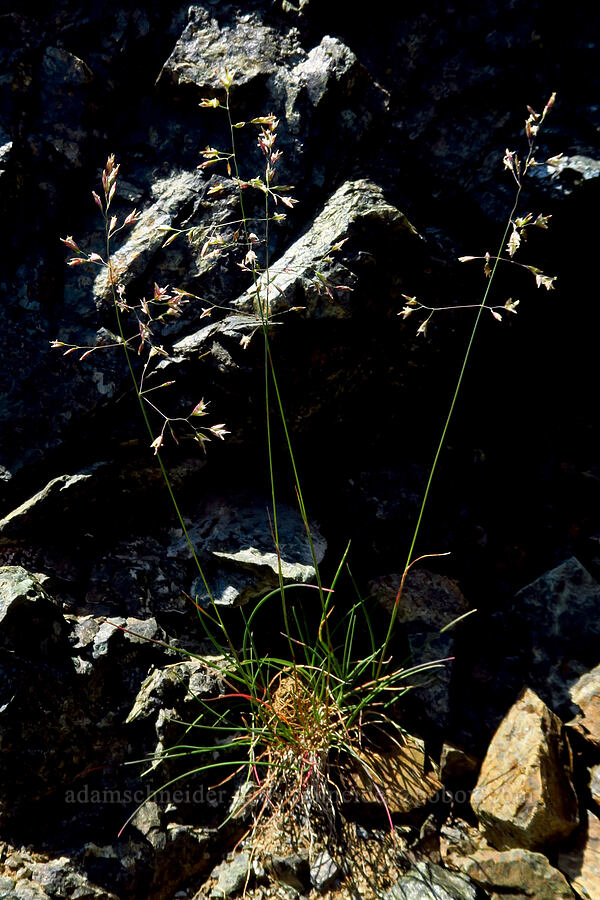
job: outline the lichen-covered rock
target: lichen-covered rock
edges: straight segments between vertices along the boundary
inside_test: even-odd
[[[302,53],[298,40],[298,35],[292,30],[285,35],[271,26],[264,24],[256,12],[244,15],[238,14],[231,23],[220,25],[217,17],[201,4],[189,7],[189,20],[159,76],[159,84],[164,88],[181,95],[192,92],[200,99],[223,93],[222,77],[226,66],[235,86],[234,95],[244,88],[262,86],[268,77],[282,68],[282,63],[298,58]]]
[[[336,253],[329,257],[331,249],[364,229],[375,230],[382,229],[387,232],[388,240],[397,241],[398,265],[403,254],[408,261],[419,236],[404,214],[386,200],[381,186],[365,179],[345,183],[335,192],[307,230],[271,267],[268,278],[263,274],[255,285],[232,304],[240,311],[258,313],[260,308],[272,314],[294,307],[303,307],[311,318],[348,318],[355,310],[358,300],[353,296],[357,285],[356,277],[343,261],[343,254],[336,260]],[[325,288],[323,277],[332,285],[328,292]]]
[[[19,566],[1,566],[0,571],[0,648],[12,654],[17,654],[30,659],[44,659],[55,658],[65,652],[68,626],[58,606],[44,589],[37,577]]]
[[[169,235],[168,229],[176,223],[178,214],[182,207],[193,202],[199,196],[203,183],[203,179],[198,172],[181,172],[157,181],[152,187],[153,203],[141,212],[139,220],[127,234],[125,242],[112,256],[113,269],[120,284],[126,287],[133,281],[143,275]],[[93,293],[96,301],[110,301],[112,297],[105,270],[101,269],[94,282]]]
[[[217,604],[228,606],[241,605],[277,586],[279,567],[285,583],[311,581],[316,574],[305,527],[300,514],[285,503],[278,504],[279,545],[276,552],[268,511],[269,501],[256,495],[242,494],[227,497],[208,497],[195,511],[193,520],[188,527],[188,533],[201,559],[206,563],[205,574],[212,597]],[[191,550],[183,534],[173,542],[168,555],[181,560],[191,559]],[[313,546],[317,562],[323,559],[326,543],[314,522],[311,527]],[[203,579],[197,573],[190,592],[200,602],[208,602],[210,598]]]
[[[501,852],[486,849],[476,851],[469,857],[457,858],[453,857],[452,864],[495,897],[509,896],[515,900],[575,900],[575,896],[564,876],[557,869],[553,868],[546,857],[542,854],[523,849],[514,849]]]
[[[471,796],[471,804],[491,844],[499,849],[517,847],[538,850],[567,837],[578,824],[578,806],[572,779],[572,755],[564,727],[560,721],[530,689],[524,689],[501,723],[491,742],[481,768],[476,787]]]

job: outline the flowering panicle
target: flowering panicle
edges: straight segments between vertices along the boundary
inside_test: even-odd
[[[517,192],[513,210],[510,216],[506,233],[508,237],[506,245],[502,247],[498,255],[494,256],[487,252],[482,256],[460,256],[458,262],[469,262],[475,260],[483,260],[484,277],[491,279],[494,274],[497,266],[500,262],[509,262],[530,272],[534,275],[537,287],[552,291],[557,277],[545,275],[539,268],[518,262],[514,258],[527,237],[527,229],[532,228],[548,229],[551,215],[527,213],[521,216],[515,215],[523,184],[523,180],[531,168],[539,165],[534,158],[534,140],[553,105],[557,94],[553,93],[546,104],[542,113],[538,114],[531,106],[527,107],[529,115],[525,123],[525,133],[528,151],[523,161],[515,151],[506,150],[503,160],[503,165],[511,174],[517,186]],[[428,314],[417,330],[417,334],[425,335],[429,321],[436,312],[477,307],[488,310],[495,320],[502,321],[502,312],[509,312],[515,314],[519,301],[511,298],[501,306],[490,306],[486,304],[487,292],[481,304],[452,305],[441,307],[432,307],[418,301],[416,297],[402,296],[408,301],[398,314],[405,319],[420,309]],[[546,160],[546,165],[555,166],[563,155],[559,154]]]

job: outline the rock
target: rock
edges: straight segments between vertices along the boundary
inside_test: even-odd
[[[364,747],[357,752],[361,762],[357,762],[352,784],[346,785],[343,793],[345,801],[352,804],[375,806],[380,810],[384,804],[392,815],[422,809],[437,793],[442,787],[434,767],[428,765],[424,741],[406,734],[401,737],[402,745],[386,753]]]
[[[477,900],[477,889],[470,879],[462,875],[450,872],[438,865],[426,862],[418,862],[406,875],[402,876],[390,890],[385,893],[385,900],[441,900]]]
[[[596,748],[600,750],[600,664],[591,671],[583,675],[570,687],[569,692],[573,702],[582,712],[569,724],[589,742]]]
[[[515,900],[575,900],[575,896],[564,876],[556,869],[552,867],[544,855],[523,849],[514,849],[502,852],[492,850],[478,850],[468,857],[460,858],[453,857],[452,863],[462,872],[466,874],[477,884],[491,893],[494,898],[509,896]]]
[[[215,695],[219,690],[220,682],[217,672],[219,667],[224,665],[224,659],[216,657],[205,661],[197,659],[186,659],[162,669],[156,669],[145,680],[126,719],[128,724],[155,717],[162,708],[175,706],[195,700]]]
[[[217,879],[216,884],[212,890],[210,896],[216,898],[228,897],[243,889],[247,886],[251,870],[251,858],[249,852],[241,852],[233,855],[232,860],[227,860],[220,864],[212,873],[212,877]]]
[[[166,636],[159,628],[155,619],[142,620],[131,617],[126,618],[117,616],[112,617],[110,621],[90,616],[79,617],[69,616],[73,624],[71,639],[73,648],[79,652],[88,651],[94,660],[99,660],[118,653],[120,648],[125,645],[138,643],[144,645],[156,640],[165,640]]]
[[[30,659],[43,658],[55,658],[65,652],[68,626],[57,605],[44,589],[38,578],[19,566],[1,566],[0,571],[0,648]]]
[[[155,182],[151,190],[156,201],[140,213],[140,218],[132,229],[128,231],[124,242],[112,256],[113,268],[120,284],[127,287],[134,281],[144,276],[147,269],[162,247],[169,233],[167,229],[177,224],[180,211],[196,201],[203,188],[203,180],[199,172],[178,172]],[[112,302],[112,294],[103,268],[94,281],[93,294],[96,302]]]
[[[600,819],[587,809],[584,816],[582,829],[577,831],[568,845],[560,849],[557,859],[557,868],[567,876],[574,889],[586,900],[594,900],[600,896]]]
[[[142,840],[133,837],[103,846],[88,842],[78,854],[82,865],[90,878],[101,883],[110,883],[118,893],[119,897],[142,897],[146,900],[160,900],[166,896],[172,897],[182,886],[187,887],[192,879],[201,881],[208,875],[223,851],[223,844],[232,838],[227,826],[220,830],[172,822],[165,825],[163,815],[152,805],[147,815],[140,810],[139,824],[147,836]]]
[[[356,294],[357,278],[343,261],[344,255],[333,254],[331,263],[326,260],[332,248],[363,230],[373,231],[378,229],[386,232],[388,240],[394,240],[397,255],[408,259],[419,238],[418,233],[399,210],[387,202],[381,187],[370,181],[364,179],[345,183],[338,189],[302,236],[271,266],[268,286],[264,275],[258,279],[258,283],[232,304],[238,310],[258,314],[261,304],[273,315],[293,307],[303,307],[311,319],[331,318],[344,319],[351,316],[360,300],[360,294]],[[331,291],[326,290],[317,272],[321,272],[332,286]]]
[[[564,673],[572,669],[579,675],[583,664],[586,669],[598,664],[598,648],[600,644],[600,617],[596,614],[600,603],[600,586],[575,557],[571,557],[560,565],[549,571],[517,593],[515,599],[515,618],[526,641],[524,652],[527,668],[527,681],[550,707],[565,719],[572,710],[568,681]]]
[[[82,166],[94,128],[91,100],[91,90],[94,80],[92,71],[84,61],[63,48],[49,46],[45,51],[41,65],[41,87],[40,105],[41,115],[38,124],[41,134],[32,140],[40,140],[47,143],[46,151],[59,160],[63,167],[71,170]]]
[[[462,819],[450,818],[441,827],[439,831],[439,850],[441,859],[446,866],[452,869],[456,868],[453,861],[455,857],[469,857],[479,850],[490,850],[491,848],[480,830]]]
[[[184,588],[189,586],[179,564],[167,558],[165,548],[154,538],[148,536],[120,542],[105,555],[96,559],[91,572],[85,600],[87,610],[95,615],[117,615],[143,618],[158,617],[162,621],[166,618],[180,618],[191,610],[191,602],[183,595]]]
[[[293,508],[283,503],[278,504],[279,558],[275,550],[269,515],[270,500],[246,493],[227,497],[209,497],[198,507],[188,528],[189,535],[201,559],[206,562],[205,575],[215,602],[220,605],[235,606],[243,604],[278,586],[278,567],[280,563],[284,583],[307,583],[315,577],[315,569],[302,518]],[[191,558],[191,551],[183,535],[172,543],[168,552],[171,557],[184,560]],[[203,579],[197,575],[189,591],[197,601],[206,604],[210,600]],[[327,545],[314,522],[311,526],[313,545],[318,562],[322,561]]]
[[[83,472],[73,475],[62,475],[51,480],[44,488],[0,520],[0,543],[7,542],[26,536],[30,538],[41,533],[44,529],[51,528],[58,518],[62,520],[72,503],[81,503],[82,499],[90,494],[92,487],[90,483],[93,479],[91,472]]]
[[[475,773],[479,767],[479,761],[473,756],[467,753],[463,750],[448,743],[444,743],[442,749],[440,761],[440,779],[445,785],[448,779],[460,778],[467,775],[471,775]]]
[[[45,863],[31,864],[31,874],[32,882],[39,884],[50,897],[57,900],[67,900],[74,897],[84,897],[96,900],[116,900],[116,895],[90,884],[88,880],[77,870],[72,860],[67,857],[61,857]]]
[[[232,315],[219,322],[210,323],[194,333],[183,338],[174,345],[174,353],[178,355],[189,355],[193,356],[197,353],[203,355],[206,349],[211,347],[214,341],[233,340],[238,345],[242,339],[250,336],[257,331],[260,323],[255,316],[239,315]]]
[[[599,764],[589,768],[590,778],[590,790],[592,797],[600,807],[600,764]]]
[[[501,723],[491,742],[481,768],[476,787],[471,796],[471,804],[491,844],[500,850],[518,846],[536,851],[567,837],[578,824],[578,806],[572,779],[572,754],[562,723],[529,688],[525,688]]]
[[[164,92],[189,102],[208,97],[223,99],[225,94],[221,80],[226,68],[232,79],[231,104],[235,120],[252,118],[262,109],[274,113],[280,120],[278,144],[284,151],[283,168],[287,183],[306,183],[308,193],[336,177],[341,161],[348,159],[356,145],[383,116],[388,104],[388,95],[359,62],[354,52],[338,38],[326,35],[307,53],[295,28],[278,28],[266,23],[261,11],[234,12],[226,23],[203,4],[189,9],[189,21],[161,72],[158,83]],[[316,164],[310,151],[314,144],[321,148]]]
[[[270,76],[281,68],[282,62],[300,56],[297,34],[292,30],[285,34],[263,23],[257,14],[237,15],[232,23],[221,26],[205,6],[197,5],[189,7],[189,20],[159,76],[159,85],[181,95],[191,92],[199,99],[224,94],[221,79],[226,67],[234,83],[234,98],[249,87],[261,87]]]
[[[0,876],[0,900],[11,900],[15,897],[14,889],[16,884],[15,880],[7,877]]]
[[[323,850],[310,859],[310,881],[313,888],[320,892],[324,892],[334,886],[335,882],[343,877],[343,869],[327,850]]]
[[[264,857],[265,869],[273,879],[298,891],[305,892],[310,884],[310,872],[308,851],[284,855],[280,854],[270,854]]]
[[[39,853],[34,855],[24,851],[10,853],[10,848],[6,845],[1,848],[8,854],[5,863],[5,869],[10,873],[10,877],[0,876],[0,900],[67,900],[74,898],[82,898],[82,900],[119,900],[115,894],[105,890],[89,881],[75,862],[66,856],[51,858]]]
[[[600,178],[600,160],[579,154],[562,156],[556,163],[550,166],[540,166],[540,171],[535,171],[534,176],[537,181],[543,184],[550,196],[554,198],[568,197],[576,192],[580,193],[582,188],[588,190],[598,184],[598,178]]]
[[[448,724],[450,712],[450,699],[449,694],[452,671],[452,661],[448,658],[453,655],[454,641],[452,631],[441,633],[443,628],[468,611],[468,605],[457,584],[451,578],[414,567],[407,576],[396,620],[406,633],[411,651],[411,664],[415,666],[442,661],[438,667],[415,673],[410,682],[417,686],[415,702],[428,722],[439,728]],[[381,577],[372,581],[369,586],[370,591],[391,615],[401,582],[401,574]]]

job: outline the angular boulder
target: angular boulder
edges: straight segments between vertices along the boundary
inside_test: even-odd
[[[547,858],[542,854],[523,849],[514,849],[502,852],[492,850],[478,850],[469,857],[453,858],[452,862],[457,868],[494,897],[509,897],[513,900],[575,900],[575,896],[564,876],[550,864]]]
[[[573,702],[582,712],[569,724],[597,749],[600,749],[600,664],[580,678],[570,687],[569,692]]]
[[[482,765],[478,781],[471,798],[471,805],[482,825],[489,842],[498,849],[521,848],[538,850],[569,836],[578,823],[578,805],[572,779],[572,756],[564,725],[529,688],[525,688],[497,729]]]

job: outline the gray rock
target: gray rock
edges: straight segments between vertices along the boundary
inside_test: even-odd
[[[50,895],[39,885],[28,880],[18,880],[15,886],[14,893],[10,896],[16,900],[50,900]]]
[[[103,874],[103,880],[108,880],[120,897],[142,896],[148,900],[160,900],[166,896],[173,897],[183,887],[187,890],[191,880],[203,880],[214,867],[217,859],[222,857],[224,845],[231,837],[226,826],[218,830],[172,822],[164,825],[164,817],[150,805],[150,811],[146,817],[142,808],[139,812],[140,823],[147,836],[142,840],[133,837],[106,845],[87,843],[79,854],[82,866],[90,873],[98,872]]]
[[[164,87],[175,88],[177,94],[192,90],[198,98],[224,94],[220,78],[226,66],[235,84],[237,94],[242,89],[262,84],[268,77],[282,68],[282,63],[299,55],[300,51],[297,34],[292,31],[284,34],[264,24],[256,13],[235,16],[234,21],[221,26],[205,6],[197,5],[189,7],[189,21],[159,76],[159,83]]]
[[[139,220],[128,233],[125,241],[112,257],[113,268],[120,284],[126,287],[133,281],[143,276],[151,262],[162,247],[168,235],[168,228],[175,224],[180,210],[187,204],[194,201],[202,188],[203,180],[198,172],[179,172],[157,182],[152,186],[152,192],[156,198],[153,204],[141,212]],[[97,302],[112,302],[112,296],[105,270],[101,269],[94,282],[93,293]]]
[[[310,859],[310,876],[311,884],[317,891],[324,892],[333,886],[337,880],[343,877],[343,870],[339,863],[333,858],[327,850],[323,850]]]
[[[575,557],[571,557],[518,592],[515,598],[515,615],[518,619],[521,639],[526,642],[527,681],[545,702],[561,716],[568,717],[573,710],[569,689],[569,678],[564,673],[570,670],[578,674],[598,663],[598,648],[600,644],[600,617],[596,614],[600,604],[600,586]]]
[[[13,889],[15,885],[15,880],[11,878],[0,876],[0,900],[9,900],[14,894]]]
[[[265,857],[264,861],[266,870],[273,879],[298,891],[303,892],[307,890],[310,884],[310,870],[308,852],[299,852],[286,855],[272,854]]]
[[[6,859],[5,866],[11,873],[11,877],[0,877],[0,900],[70,900],[74,898],[81,900],[117,900],[116,895],[92,883],[73,860],[65,856],[52,859],[45,858],[39,854],[33,856],[23,849],[20,853],[11,852]],[[9,852],[11,848],[2,844],[2,851]]]
[[[567,197],[593,187],[600,176],[600,160],[580,154],[562,156],[557,162],[549,166],[541,166],[533,173],[535,180],[544,185],[550,196],[556,199],[563,197]]]
[[[295,28],[282,28],[266,23],[260,11],[234,12],[228,20],[218,17],[203,4],[190,7],[188,23],[157,80],[163,90],[181,99],[213,97],[225,98],[221,79],[226,67],[232,79],[231,103],[235,120],[256,116],[257,102],[280,118],[278,143],[285,153],[282,164],[287,182],[306,181],[309,191],[324,184],[328,176],[336,177],[341,161],[347,159],[356,145],[382,116],[387,106],[388,95],[372,78],[353,52],[337,38],[326,35],[307,53]],[[314,143],[319,145],[320,153],[316,164],[309,151]]]
[[[215,603],[228,606],[240,605],[277,586],[279,562],[285,583],[311,581],[316,575],[302,517],[291,507],[285,504],[278,504],[279,556],[275,551],[269,515],[269,501],[250,494],[242,494],[228,497],[210,497],[198,508],[188,529],[196,550],[207,563],[205,574]],[[189,559],[192,553],[183,535],[172,543],[169,554],[176,559]],[[311,529],[317,562],[322,561],[327,545],[313,522]],[[191,594],[201,603],[208,603],[209,597],[202,578],[197,576],[191,587]]]
[[[167,559],[165,549],[153,537],[142,537],[120,542],[104,556],[96,560],[92,569],[85,600],[88,610],[95,615],[130,615],[140,619],[174,614],[180,617],[190,610],[190,601],[183,595],[183,587],[187,586],[180,565]]]
[[[193,357],[196,353],[202,355],[213,346],[213,342],[224,338],[234,340],[237,344],[244,338],[249,337],[260,328],[260,321],[255,316],[241,315],[232,315],[221,321],[212,323],[176,342],[174,346],[174,353],[178,355],[189,355]]]
[[[118,652],[118,648],[123,645],[139,643],[143,645],[154,640],[165,640],[166,636],[158,626],[155,619],[142,620],[131,617],[126,618],[114,615],[109,621],[102,618],[69,616],[72,626],[71,640],[73,648],[78,651],[88,651],[94,660],[100,660]]]
[[[71,900],[71,898],[85,898],[91,900],[116,900],[116,896],[112,893],[92,885],[82,873],[78,871],[72,860],[67,857],[62,857],[43,863],[31,863],[31,873],[32,882],[40,885],[52,900]]]
[[[162,669],[157,669],[148,676],[143,683],[134,704],[127,717],[126,722],[131,723],[148,719],[156,716],[161,708],[171,707],[214,695],[218,692],[220,684],[218,669],[225,664],[222,658],[207,658],[206,661],[195,659],[184,660]]]
[[[572,778],[572,755],[564,727],[560,721],[531,690],[525,689],[502,721],[487,751],[471,801],[472,806],[490,843],[499,849],[518,847],[537,850],[567,837],[578,825],[578,805]]]
[[[476,900],[477,894],[477,889],[470,879],[462,875],[452,873],[438,865],[419,861],[407,875],[401,877],[396,883],[385,895],[385,900]]]
[[[73,502],[81,502],[83,496],[89,495],[91,488],[92,474],[83,472],[73,475],[62,475],[51,480],[45,487],[0,520],[0,543],[38,534],[43,527],[52,528]]]
[[[386,201],[382,188],[371,181],[363,179],[344,183],[333,195],[306,231],[271,267],[268,286],[265,275],[258,279],[258,283],[232,304],[237,310],[258,314],[260,307],[274,314],[295,307],[303,307],[311,318],[350,318],[357,302],[354,291],[357,285],[356,277],[343,263],[343,254],[339,258],[334,254],[330,263],[326,260],[332,247],[364,228],[369,229],[384,228],[390,237],[397,240],[398,254],[410,255],[411,249],[418,240],[417,232],[400,211]],[[326,291],[318,273],[323,274],[332,285],[331,294]],[[336,284],[344,289],[336,290]]]
[[[251,869],[250,865],[251,859],[249,852],[235,853],[231,860],[227,860],[220,864],[212,873],[212,877],[217,879],[216,884],[212,890],[210,896],[216,898],[228,897],[242,890],[248,882]]]
[[[47,658],[59,655],[65,651],[68,626],[57,605],[44,589],[38,578],[19,566],[2,566],[0,570],[0,647],[9,649],[11,653],[18,653],[30,658]]]

